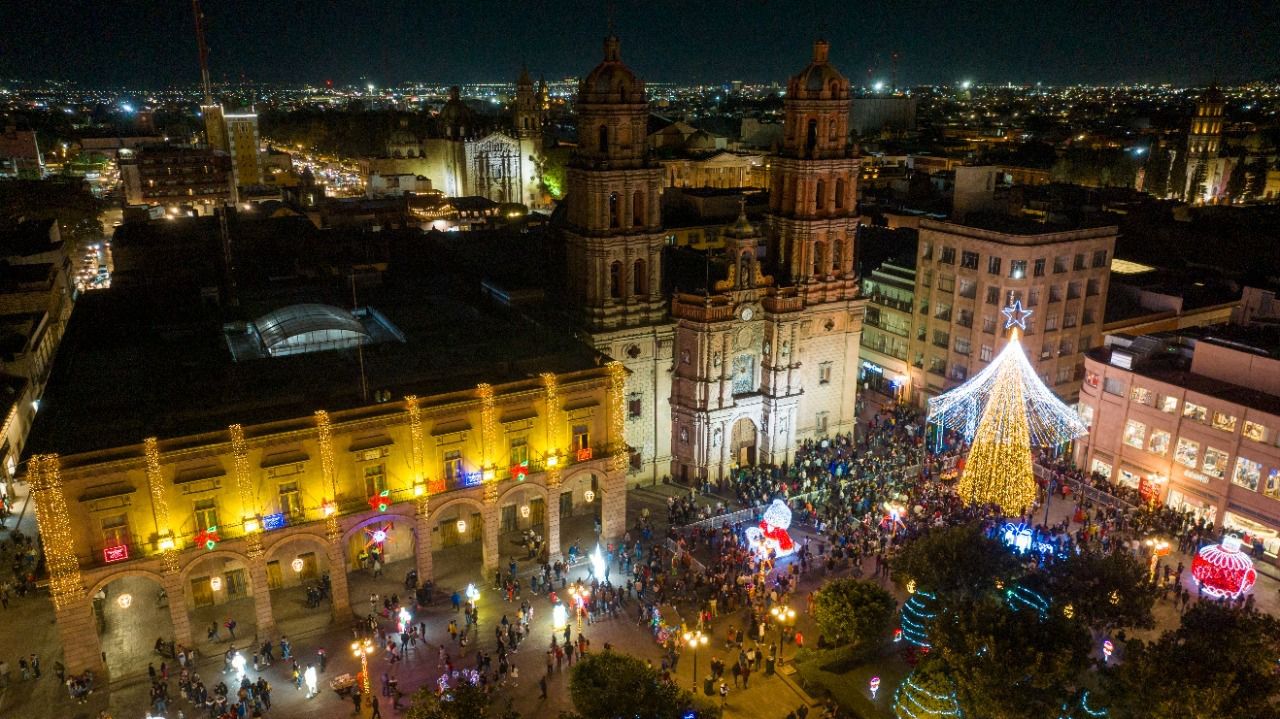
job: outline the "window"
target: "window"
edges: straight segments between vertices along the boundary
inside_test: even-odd
[[[941,255],[939,261],[944,264],[955,264],[955,248],[949,247],[943,247],[941,250]]]
[[[632,419],[638,418],[642,416],[642,397],[634,395],[628,400],[628,416]]]
[[[1068,283],[1067,294],[1067,300],[1079,299],[1081,296],[1081,286],[1079,282],[1074,281]]]
[[[1074,270],[1082,270],[1086,268],[1085,259],[1085,255],[1082,253],[1075,255],[1074,260]]]
[[[983,332],[994,335],[996,324],[994,316],[984,315],[983,320]]]
[[[1104,379],[1103,388],[1104,392],[1123,397],[1125,393],[1125,385],[1121,379],[1109,377]]]
[[[833,199],[835,208],[840,209],[844,208],[845,182],[843,178],[837,178],[835,186],[835,194]]]
[[[1267,496],[1280,499],[1280,469],[1271,469],[1268,474],[1266,484],[1263,493]]]
[[[1080,404],[1078,408],[1078,414],[1084,422],[1087,427],[1091,427],[1094,417],[1094,406],[1086,404]]]
[[[387,489],[386,479],[386,466],[382,463],[378,463],[365,466],[363,468],[366,496],[371,497]]]
[[[609,283],[610,291],[610,297],[614,299],[620,299],[622,295],[622,262],[616,261],[610,265]]]
[[[215,499],[205,499],[196,501],[194,505],[195,522],[197,530],[205,530],[219,525],[218,512]]]
[[[1189,418],[1202,423],[1206,422],[1207,411],[1206,407],[1188,401],[1184,403],[1182,417]]]
[[[444,453],[443,470],[443,475],[446,481],[456,481],[461,478],[462,470],[461,450],[453,450]]]
[[[1251,421],[1245,420],[1243,428],[1243,436],[1246,438],[1256,442],[1265,443],[1267,440],[1267,429],[1262,425]]]
[[[1217,429],[1228,432],[1234,433],[1237,425],[1237,417],[1227,414],[1223,412],[1215,411],[1213,415],[1212,426]]]
[[[932,245],[928,242],[923,242],[923,240],[920,244],[921,248],[921,257],[926,260],[932,259]]]
[[[967,379],[967,368],[962,364],[956,363],[952,365],[950,375],[951,379],[962,382]]]
[[[612,192],[609,196],[608,206],[610,218],[610,228],[616,228],[620,227],[620,221],[621,203],[617,192]]]
[[[1194,469],[1197,465],[1197,461],[1199,450],[1199,443],[1180,436],[1174,457],[1176,462],[1190,468]]]
[[[1131,393],[1131,400],[1147,406],[1151,406],[1154,399],[1154,394],[1148,389],[1143,387],[1133,386]]]
[[[1107,262],[1107,250],[1096,250],[1092,256],[1092,268],[1101,268],[1106,266]]]
[[[1022,279],[1026,277],[1027,261],[1025,260],[1013,260],[1010,265],[1010,270],[1009,277],[1013,279]]]
[[[1093,459],[1091,467],[1091,472],[1109,480],[1112,473],[1112,466],[1109,464],[1098,459]]]
[[[993,354],[993,348],[989,345],[983,344],[980,348],[980,360],[986,362],[991,361]]]
[[[1000,302],[1000,287],[989,286],[986,290],[986,299],[985,297],[986,304],[993,305],[998,305]]]
[[[824,435],[828,432],[829,416],[829,412],[817,412],[815,419],[815,425],[816,433],[820,435]]]
[[[1054,273],[1057,274],[1067,272],[1069,264],[1070,258],[1064,255],[1056,257],[1054,263]]]
[[[826,185],[825,181],[820,179],[816,184],[815,201],[816,199],[816,209],[821,210],[825,209],[825,203]]]
[[[1171,414],[1176,413],[1178,405],[1178,399],[1173,396],[1163,395],[1159,397],[1157,406],[1160,411]]]
[[[1039,356],[1041,360],[1051,359],[1052,355],[1052,346],[1050,342],[1045,342],[1042,346],[1041,351]]]
[[[1027,307],[1035,307],[1040,304],[1041,292],[1041,288],[1037,287],[1029,289],[1028,302]]]
[[[582,424],[572,426],[572,449],[576,451],[590,448],[589,430],[588,425]]]
[[[1232,482],[1237,485],[1244,487],[1252,491],[1256,491],[1260,482],[1262,473],[1262,465],[1258,462],[1253,461],[1239,456],[1237,459],[1235,471],[1232,477]]]
[[[963,251],[961,257],[961,267],[968,269],[977,269],[979,257],[976,252],[967,251]]]
[[[971,352],[970,338],[965,338],[957,337],[955,340],[954,350],[959,354],[968,356]]]
[[[940,301],[935,307],[934,314],[934,318],[946,321],[950,321],[951,317],[951,305]]]
[[[104,516],[101,520],[101,527],[104,548],[131,544],[131,534],[129,529],[127,513],[118,515]]]
[[[1073,341],[1069,338],[1065,337],[1061,341],[1059,347],[1059,356],[1067,356],[1074,353]]]
[[[1033,264],[1033,273],[1034,277],[1043,277],[1045,274],[1046,260],[1042,258],[1043,259],[1036,259]]]
[[[278,488],[279,511],[289,518],[300,518],[303,514],[302,500],[297,481],[279,483]]]
[[[824,385],[829,384],[831,380],[832,368],[833,363],[830,361],[820,363],[819,368],[819,384]]]
[[[1071,381],[1073,373],[1073,368],[1069,366],[1065,367],[1059,367],[1056,374],[1056,384],[1062,384]]]
[[[1228,453],[1210,446],[1206,448],[1202,467],[1204,472],[1209,475],[1220,478],[1224,477],[1226,472],[1228,459]]]
[[[1087,279],[1086,290],[1086,296],[1096,296],[1100,294],[1100,280],[1096,278]]]
[[[641,297],[648,294],[648,276],[646,270],[646,264],[644,260],[636,260],[633,267],[633,296]]]
[[[1074,312],[1069,311],[1063,314],[1063,329],[1075,327],[1077,323],[1076,316]]]
[[[1051,285],[1049,289],[1049,302],[1052,303],[1061,302],[1063,298],[1062,291],[1062,287],[1059,285]]]
[[[976,297],[976,281],[969,279],[961,278],[959,284],[959,295],[964,298],[973,299]]]
[[[1135,448],[1143,449],[1146,437],[1146,426],[1144,423],[1131,419],[1126,422],[1123,434],[1123,441],[1125,444]]]
[[[934,330],[933,335],[933,345],[946,349],[949,344],[949,332],[942,330]]]
[[[990,256],[988,259],[988,273],[994,275],[1000,275],[1002,259],[998,256]]]
[[[1170,433],[1163,430],[1153,429],[1150,436],[1148,446],[1148,451],[1162,456],[1167,454],[1171,441],[1171,437]]]
[[[519,437],[510,439],[509,450],[509,466],[516,466],[524,465],[529,459],[529,451],[527,437]]]

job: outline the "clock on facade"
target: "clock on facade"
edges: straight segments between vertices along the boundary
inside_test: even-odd
[[[740,317],[742,321],[750,321],[754,316],[754,312],[753,308],[749,307],[744,307],[740,312]]]

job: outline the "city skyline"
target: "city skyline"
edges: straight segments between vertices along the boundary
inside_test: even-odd
[[[1271,79],[1280,73],[1280,7],[1255,5],[1226,15],[1211,7],[1135,7],[1132,13],[1113,3],[1052,3],[977,11],[918,2],[889,10],[869,4],[856,6],[819,0],[797,5],[764,2],[691,4],[664,0],[654,3],[618,3],[611,24],[623,41],[623,58],[647,80],[682,83],[782,81],[818,35],[832,41],[832,59],[857,86],[896,81],[897,86],[974,82],[1060,85],[1146,83],[1197,85]],[[514,5],[490,2],[442,5],[429,10],[398,0],[379,3],[377,9],[336,2],[326,12],[309,12],[305,4],[252,4],[235,0],[204,7],[214,82],[304,84],[369,82],[386,87],[408,82],[473,83],[499,81],[522,65],[550,79],[582,74],[608,31],[610,11],[601,3],[539,1]],[[0,78],[72,81],[88,86],[166,87],[191,85],[199,80],[191,5],[149,2],[97,7],[56,2],[0,9],[0,21],[24,39],[0,57]],[[564,28],[564,17],[598,20]],[[1109,21],[1115,17],[1129,18],[1122,28]],[[66,40],[74,39],[75,52],[67,52]],[[53,33],[48,17],[59,18]]]

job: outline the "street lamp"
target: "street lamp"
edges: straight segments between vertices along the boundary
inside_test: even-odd
[[[367,638],[352,643],[351,647],[354,655],[360,659],[361,665],[361,690],[366,696],[370,696],[370,680],[368,670],[368,663],[367,656],[373,652],[373,645],[371,640]]]
[[[708,637],[700,630],[692,632],[687,632],[682,635],[686,645],[692,649],[693,655],[693,686],[695,693],[697,689],[697,650],[699,646],[706,646],[709,641]]]
[[[794,610],[786,606],[778,605],[770,608],[770,614],[778,625],[778,661],[782,664],[783,656],[783,625],[794,621],[796,614]]]

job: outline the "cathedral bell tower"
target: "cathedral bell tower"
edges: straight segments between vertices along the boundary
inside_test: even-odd
[[[665,312],[661,291],[661,255],[664,242],[659,203],[662,169],[650,159],[647,141],[648,103],[643,82],[621,61],[619,39],[611,36],[604,41],[604,60],[581,82],[576,107],[578,119],[578,146],[568,168],[565,227],[569,288],[589,330],[606,330],[661,322]]]
[[[772,186],[768,221],[771,233],[771,252],[783,283],[797,285],[807,304],[855,298],[857,285],[854,273],[855,241],[858,218],[856,204],[859,163],[849,139],[850,87],[848,80],[829,63],[829,44],[823,39],[814,43],[812,60],[807,67],[789,80],[785,104],[784,136],[780,153],[772,160]]]
[[[535,93],[533,83],[527,68],[523,68],[516,85],[516,95],[514,113],[514,131],[517,138],[531,138],[540,137],[542,130],[542,116],[538,98]]]

